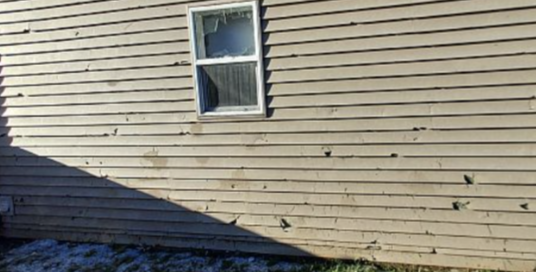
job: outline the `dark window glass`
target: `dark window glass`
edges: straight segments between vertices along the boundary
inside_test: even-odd
[[[200,84],[205,96],[205,104],[208,109],[215,109],[222,107],[257,106],[257,98],[256,63],[238,63],[236,64],[212,65],[199,67]]]

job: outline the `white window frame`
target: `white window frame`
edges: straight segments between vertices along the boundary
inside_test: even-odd
[[[207,6],[188,6],[188,14],[189,31],[191,50],[193,74],[196,97],[197,112],[198,118],[211,117],[230,117],[234,116],[239,117],[266,117],[266,111],[265,87],[264,74],[263,53],[261,28],[260,9],[258,1],[243,1],[224,4],[215,4]],[[198,59],[198,48],[195,25],[195,13],[209,11],[237,8],[242,8],[251,6],[254,26],[255,54],[251,56],[228,57],[213,59]],[[206,106],[204,96],[207,90],[202,90],[199,81],[199,67],[211,65],[245,63],[257,63],[256,73],[257,83],[257,106],[252,106],[224,107],[224,110],[207,111],[208,107]]]

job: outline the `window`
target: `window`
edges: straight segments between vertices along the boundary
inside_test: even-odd
[[[189,12],[190,36],[192,47],[192,52],[197,108],[199,117],[220,116],[238,116],[242,115],[255,116],[265,116],[265,103],[262,53],[259,9],[256,1],[200,7],[190,7]]]

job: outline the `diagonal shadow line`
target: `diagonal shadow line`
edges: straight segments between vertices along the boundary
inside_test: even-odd
[[[302,256],[314,256],[311,253],[292,245],[259,234],[240,226],[241,217],[248,214],[230,212],[226,214],[210,215],[209,206],[219,205],[217,201],[198,205],[198,209],[193,209],[182,206],[180,199],[169,199],[173,191],[171,187],[153,191],[140,189],[134,186],[128,186],[129,180],[118,177],[96,176],[76,167],[31,152],[17,146],[13,141],[17,136],[11,133],[7,101],[24,101],[25,96],[4,96],[2,61],[0,55],[0,163],[0,196],[13,197],[15,215],[1,217],[0,236],[15,238],[48,238],[71,241],[134,244],[199,249],[203,249]],[[282,225],[271,228],[273,232],[284,232],[289,225],[281,218]],[[152,183],[151,179],[142,182]]]

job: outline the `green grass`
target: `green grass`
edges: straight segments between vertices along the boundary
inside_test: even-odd
[[[307,263],[303,263],[302,267],[292,272],[449,272],[454,270],[450,268],[426,267],[396,264],[383,264],[364,261],[347,262],[341,261],[316,261],[318,262]],[[477,270],[459,269],[455,269],[455,271],[464,272],[493,272],[490,270]]]
[[[352,263],[342,262],[332,261],[334,262],[321,262],[310,264],[305,264],[300,268],[293,272],[369,272],[384,271],[375,266],[360,262],[356,263]]]

